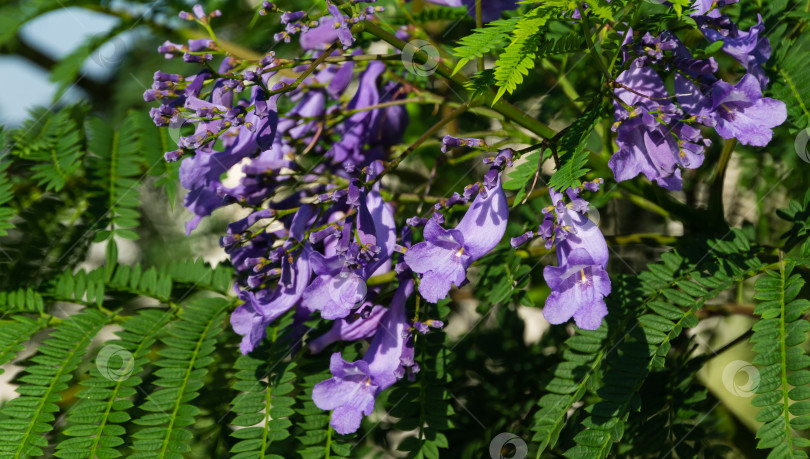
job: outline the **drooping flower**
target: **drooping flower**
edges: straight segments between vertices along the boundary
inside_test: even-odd
[[[309,282],[311,273],[307,252],[303,251],[294,262],[290,262],[285,258],[282,264],[282,272],[277,289],[271,293],[264,291],[258,293],[247,290],[240,291],[239,296],[245,303],[239,306],[233,313],[230,320],[235,332],[244,336],[239,347],[243,354],[251,352],[261,341],[266,335],[267,326],[295,305],[300,299],[305,287]]]
[[[642,173],[650,180],[669,190],[679,190],[682,186],[680,167],[692,169],[699,167],[703,160],[703,142],[699,131],[683,122],[681,109],[669,101],[670,97],[659,75],[649,67],[632,67],[621,74],[616,81],[619,85],[614,92],[618,100],[614,101],[617,121],[617,143],[620,150],[610,158],[609,165],[617,181],[629,180]]]
[[[310,342],[307,347],[311,353],[318,353],[331,344],[340,341],[355,341],[373,337],[388,310],[380,305],[373,305],[368,308],[368,311],[360,313],[341,319],[335,321],[329,331]]]
[[[463,146],[480,148],[478,147],[487,147],[483,139],[473,138],[463,138],[446,135],[442,140],[442,147],[441,149],[442,153],[447,153],[450,149]]]
[[[347,316],[362,303],[367,293],[366,280],[383,268],[390,269],[390,258],[393,253],[395,240],[395,225],[392,208],[381,198],[378,182],[370,191],[361,193],[357,190],[357,210],[356,229],[349,223],[344,223],[340,239],[332,238],[337,244],[328,257],[316,252],[312,254],[313,268],[317,277],[303,294],[303,306],[312,310],[320,310],[323,318],[331,320],[343,318]],[[369,168],[370,178],[380,172],[383,166],[380,162],[374,162]]]
[[[771,42],[762,35],[765,30],[761,15],[756,15],[759,21],[746,32],[739,29],[736,24],[731,22],[728,30],[719,30],[710,26],[714,21],[709,21],[700,28],[704,36],[711,42],[722,40],[723,44],[722,50],[727,54],[735,59],[744,66],[747,72],[756,77],[762,90],[768,85],[768,79],[762,66],[771,56]]]
[[[333,411],[330,423],[339,434],[347,434],[357,431],[364,415],[369,415],[373,412],[376,396],[405,375],[405,364],[413,363],[413,351],[412,338],[409,333],[410,325],[406,317],[405,303],[413,291],[413,281],[403,279],[394,295],[389,309],[382,321],[364,357],[357,362],[346,362],[339,353],[333,353],[329,367],[333,377],[318,384],[313,388],[312,399],[319,408]]]
[[[770,141],[773,134],[772,129],[785,121],[787,116],[786,105],[781,101],[763,96],[759,83],[753,75],[747,73],[735,86],[721,80],[705,90],[711,94],[704,94],[696,84],[684,77],[676,75],[675,86],[679,101],[689,115],[696,116],[698,121],[708,126],[713,126],[718,134],[725,139],[737,138],[743,145],[766,146]]]
[[[499,243],[505,232],[508,215],[508,204],[498,175],[496,180],[489,188],[485,186],[475,199],[465,215],[455,228],[447,230],[440,226],[434,219],[430,219],[425,226],[424,233],[425,242],[417,243],[405,252],[405,262],[413,271],[422,275],[418,291],[427,301],[435,303],[447,296],[452,285],[461,286],[466,279],[466,271],[474,261],[484,256]]]
[[[579,190],[569,189],[565,191],[571,201],[565,205],[562,194],[551,188],[549,190],[557,220],[555,235],[556,251],[558,266],[545,266],[543,275],[551,291],[543,310],[544,317],[552,324],[562,324],[573,317],[580,328],[593,330],[598,328],[608,311],[603,298],[610,293],[611,287],[610,280],[605,270],[608,260],[608,250],[606,242],[600,230],[587,216],[588,203],[579,197]]]

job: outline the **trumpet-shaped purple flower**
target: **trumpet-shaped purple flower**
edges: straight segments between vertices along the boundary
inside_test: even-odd
[[[675,84],[680,103],[689,114],[697,117],[698,121],[709,126],[713,126],[719,135],[726,139],[737,138],[743,145],[764,146],[770,142],[773,134],[772,129],[785,121],[787,116],[786,105],[781,101],[763,96],[758,82],[752,74],[747,74],[734,86],[722,80],[718,81],[707,90],[711,94],[705,95],[694,83],[683,77],[676,75]]]
[[[413,282],[409,280],[402,280],[394,296],[390,307],[378,329],[363,359],[355,362],[346,362],[338,352],[332,355],[330,364],[331,378],[318,384],[313,388],[312,399],[319,408],[326,410],[333,410],[330,423],[339,434],[348,434],[354,432],[359,428],[363,415],[370,415],[373,411],[376,397],[384,390],[392,385],[405,374],[405,367],[413,362],[413,344],[405,309],[406,301],[413,291]]]
[[[610,158],[609,163],[617,181],[629,180],[642,173],[650,180],[669,190],[679,190],[682,185],[680,167],[692,169],[699,167],[703,160],[703,142],[699,131],[681,121],[682,113],[680,109],[669,101],[669,95],[661,79],[655,71],[648,67],[631,67],[616,79],[621,86],[614,91],[619,101],[614,102],[617,121],[617,143],[620,150]]]
[[[338,7],[330,3],[327,6],[329,12],[334,19],[335,28],[337,29],[337,36],[344,47],[348,48],[353,44],[354,40],[350,30],[350,24],[348,18],[342,13]]]
[[[706,19],[699,21],[703,34],[711,42],[723,40],[722,50],[742,64],[748,72],[756,77],[762,89],[766,87],[769,80],[765,74],[762,66],[769,58],[771,54],[771,47],[769,41],[766,37],[761,36],[765,29],[761,16],[758,14],[758,23],[750,28],[747,32],[739,30],[737,25],[729,21],[727,17],[722,17],[718,15],[716,19]]]
[[[545,318],[552,324],[562,324],[573,317],[580,328],[593,330],[599,328],[603,318],[608,312],[603,298],[610,293],[611,285],[605,269],[608,261],[608,250],[606,242],[600,230],[587,216],[588,203],[579,197],[579,190],[568,189],[566,193],[571,201],[566,205],[562,194],[549,189],[557,219],[555,237],[558,266],[546,266],[544,270],[544,278],[552,291],[547,299],[543,312]]]
[[[358,215],[355,235],[351,224],[344,223],[341,237],[332,254],[326,256],[313,252],[313,268],[318,276],[306,290],[303,295],[303,306],[311,310],[321,310],[322,317],[330,320],[343,318],[347,316],[362,303],[367,293],[366,280],[381,268],[385,269],[390,263],[390,258],[393,253],[395,240],[395,225],[392,208],[380,196],[377,183],[371,191],[358,195]],[[382,168],[381,163],[375,162],[369,168],[372,174],[378,173]]]
[[[466,271],[474,261],[484,256],[499,243],[505,232],[508,215],[508,205],[499,177],[489,189],[485,187],[475,199],[466,214],[454,229],[447,230],[443,228],[433,219],[428,220],[424,232],[425,242],[417,243],[405,252],[405,262],[413,271],[422,275],[418,291],[427,301],[435,303],[447,296],[452,285],[461,286],[466,279]]]
[[[388,310],[380,305],[373,305],[366,313],[360,313],[341,319],[335,321],[330,330],[310,342],[307,347],[311,353],[318,353],[334,342],[341,341],[355,341],[373,337]]]
[[[231,316],[231,324],[235,332],[243,336],[240,346],[241,353],[246,354],[255,349],[266,335],[266,329],[268,325],[296,304],[302,296],[304,289],[309,282],[311,273],[309,260],[306,251],[303,251],[294,262],[289,262],[286,257],[282,263],[282,276],[276,289],[271,294],[264,290],[260,293],[244,290],[239,293],[239,298],[246,302],[236,309]]]

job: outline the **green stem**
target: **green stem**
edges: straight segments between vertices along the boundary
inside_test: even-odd
[[[737,143],[736,138],[725,141],[717,167],[712,177],[708,208],[709,215],[712,221],[712,225],[718,228],[725,226],[723,195],[725,173],[731,156]]]
[[[582,19],[582,26],[584,38],[591,54],[598,64],[600,69],[608,82],[612,80],[611,74],[604,62],[601,56],[596,49],[593,41],[590,35],[590,27],[587,13],[583,12],[581,15]]]
[[[779,255],[780,285],[780,314],[779,318],[780,334],[779,347],[780,345],[780,371],[784,421],[789,431],[786,437],[787,443],[787,452],[793,452],[792,436],[790,432],[790,411],[789,384],[787,378],[788,369],[787,366],[787,344],[786,346],[787,333],[785,319],[787,306],[785,295],[788,279],[786,278],[785,265],[782,252],[780,250]]]
[[[543,58],[541,61],[541,66],[545,69],[550,71],[557,75],[557,81],[564,93],[578,110],[584,108],[584,103],[579,100],[580,95],[576,89],[567,77],[563,69],[557,69],[549,59]]]
[[[527,129],[541,138],[552,138],[557,132],[503,99],[499,100],[493,104],[495,97],[493,93],[484,94],[482,105],[492,105],[492,109],[504,116],[513,122]],[[363,23],[365,31],[401,50],[405,48],[407,43],[386,31],[374,23],[367,21]],[[453,74],[452,68],[440,62],[437,67],[437,73],[451,82],[462,87],[470,80],[460,73]],[[424,64],[430,58],[423,50],[417,50],[413,57]]]

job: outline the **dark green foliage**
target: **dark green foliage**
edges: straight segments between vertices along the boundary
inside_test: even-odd
[[[86,106],[78,105],[53,113],[42,109],[33,111],[29,120],[20,129],[13,132],[11,136],[11,153],[26,162],[32,163],[31,169],[33,173],[32,179],[47,190],[60,191],[80,169],[82,153],[82,131],[80,127],[87,110]]]
[[[145,309],[122,322],[122,331],[117,332],[119,339],[108,341],[96,357],[95,362],[97,366],[90,369],[88,378],[80,382],[83,388],[76,396],[80,399],[69,411],[65,433],[69,438],[59,443],[55,455],[62,458],[81,457],[93,457],[110,458],[121,457],[122,453],[116,448],[124,444],[123,436],[128,432],[120,425],[132,419],[128,412],[133,406],[132,397],[138,395],[136,387],[143,383],[140,374],[149,360],[148,356],[156,340],[156,336],[164,332],[164,326],[175,315],[173,310]],[[114,361],[114,357],[120,358],[120,362]]]
[[[141,144],[139,142],[147,136],[139,131],[139,125],[135,120],[144,115],[132,112],[127,117],[118,131],[99,118],[91,118],[87,124],[89,162],[88,166],[94,175],[94,179],[103,186],[104,193],[97,198],[101,201],[98,206],[108,209],[99,226],[107,229],[96,234],[97,241],[117,236],[128,239],[137,239],[138,235],[133,229],[138,226],[139,213],[137,209],[139,205],[137,185],[137,179],[141,174],[139,165]]]
[[[13,228],[13,224],[9,222],[15,216],[15,210],[11,207],[6,205],[12,198],[12,188],[7,176],[6,171],[10,163],[6,158],[9,146],[7,145],[6,132],[0,129],[0,237],[7,235],[10,228]]]
[[[354,442],[351,435],[344,439],[329,426],[330,414],[318,408],[312,400],[312,388],[318,383],[331,377],[328,368],[328,355],[323,355],[300,365],[300,386],[302,390],[298,395],[293,420],[295,438],[298,443],[296,450],[299,456],[303,459],[340,458],[349,457],[352,451]],[[351,360],[350,356],[344,353],[343,358]]]
[[[435,332],[416,337],[416,346],[419,352],[417,359],[420,369],[413,384],[402,384],[391,390],[388,399],[390,407],[387,413],[400,419],[394,426],[395,430],[405,431],[416,429],[415,435],[409,435],[400,442],[398,449],[408,453],[408,458],[417,458],[436,459],[442,456],[440,449],[450,446],[444,432],[453,427],[452,418],[455,412],[451,404],[451,395],[446,386],[449,381],[449,376],[445,367],[447,360],[446,335],[441,332]]]
[[[795,272],[797,267],[794,261],[788,259],[778,262],[778,270],[769,270],[757,281],[755,298],[761,300],[754,311],[761,319],[754,325],[751,340],[756,356],[752,362],[759,367],[761,379],[756,389],[757,396],[751,401],[754,406],[762,407],[756,420],[764,423],[757,432],[757,447],[772,449],[768,457],[807,457],[801,449],[810,446],[810,440],[799,432],[810,427],[810,402],[804,400],[810,398],[808,389],[810,380],[810,359],[801,347],[807,340],[807,333],[810,329],[810,323],[805,319],[810,308],[810,301],[797,297],[805,283],[801,275]],[[806,258],[810,253],[810,244],[805,244],[802,255]]]
[[[467,36],[459,40],[459,46],[454,51],[459,60],[455,70],[457,72],[467,63],[474,59],[482,56],[495,50],[501,49],[504,45],[511,32],[520,20],[518,17],[506,20],[497,20],[490,23],[482,29],[476,29],[475,33]]]
[[[784,57],[780,62],[772,90],[773,97],[786,102],[789,120],[794,127],[804,129],[810,127],[810,106],[808,106],[810,98],[810,76],[805,70],[804,64],[810,59],[810,37],[806,34],[802,34],[786,46],[780,52],[785,52]],[[803,148],[809,148],[805,144]]]
[[[49,337],[38,347],[37,354],[28,360],[31,364],[25,370],[26,374],[18,379],[23,384],[16,390],[21,396],[6,403],[0,411],[7,418],[0,422],[0,450],[8,457],[41,456],[48,442],[43,435],[52,430],[56,419],[55,413],[59,410],[58,404],[62,399],[62,393],[66,390],[92,339],[110,318],[95,310],[88,310],[80,314],[74,315],[54,328]]]
[[[155,387],[138,408],[145,413],[134,420],[135,425],[144,427],[132,433],[132,448],[135,452],[128,457],[179,457],[190,451],[189,441],[193,433],[187,428],[193,424],[201,409],[190,403],[198,396],[209,366],[215,360],[211,355],[215,349],[216,337],[222,331],[228,300],[221,298],[199,298],[190,300],[179,315],[179,320],[172,322],[166,335],[161,338],[165,347],[159,351],[160,358],[154,364],[159,368],[154,374],[157,378],[153,383]]]
[[[434,21],[460,21],[470,17],[467,12],[458,8],[438,6],[437,7],[427,8],[411,16],[417,24],[422,24]]]
[[[284,335],[283,328],[292,322],[288,317],[272,328],[271,334],[264,346],[247,355],[240,355],[233,366],[236,371],[233,388],[240,393],[232,401],[233,410],[236,416],[229,424],[236,427],[230,435],[237,441],[230,449],[233,458],[242,459],[270,457],[275,459],[284,458],[279,454],[273,454],[275,443],[283,441],[290,436],[289,430],[292,424],[288,418],[294,413],[293,407],[295,400],[291,395],[294,389],[296,363],[288,359],[290,352],[289,343]]]
[[[503,184],[504,190],[518,190],[512,206],[515,207],[519,205],[526,194],[526,190],[533,182],[533,178],[538,176],[541,165],[540,161],[544,158],[545,154],[540,149],[525,156],[524,161],[515,168],[509,175]]]
[[[11,320],[0,325],[0,365],[6,364],[14,359],[19,351],[25,350],[24,343],[31,339],[33,334],[44,329],[48,324],[47,320],[41,318],[37,319],[33,319],[23,315],[15,315]],[[4,372],[4,369],[0,369],[0,372]]]
[[[705,302],[740,281],[761,273],[765,266],[756,258],[751,256],[754,251],[743,232],[735,230],[726,239],[710,240],[704,245],[662,254],[662,263],[651,265],[637,276],[621,278],[615,284],[607,306],[611,312],[606,323],[597,331],[580,331],[567,340],[562,362],[552,369],[553,378],[545,385],[550,392],[539,400],[540,410],[536,413],[533,440],[539,443],[539,451],[554,447],[567,420],[567,412],[590,391],[596,399],[580,408],[585,413],[579,422],[582,427],[572,440],[577,444],[566,451],[567,457],[609,457],[615,443],[623,440],[624,433],[630,426],[627,421],[632,412],[649,409],[639,394],[646,380],[666,369],[665,360],[685,328],[694,328],[699,323],[695,314]]]
[[[500,98],[504,93],[513,93],[518,86],[522,83],[524,78],[534,67],[536,62],[545,57],[554,55],[575,53],[583,51],[584,43],[576,33],[567,34],[558,39],[546,38],[548,31],[544,26],[548,20],[548,16],[539,16],[532,18],[528,16],[524,20],[517,24],[513,40],[500,55],[496,64],[495,78],[497,86],[499,87],[496,98]],[[545,10],[543,14],[551,14]]]
[[[570,187],[580,186],[580,180],[589,170],[586,166],[590,152],[586,148],[586,143],[599,119],[599,105],[595,102],[596,107],[592,105],[583,116],[579,118],[571,125],[559,133],[558,137],[554,139],[552,148],[556,149],[556,156],[559,160],[559,166],[547,185],[558,190],[564,190]]]

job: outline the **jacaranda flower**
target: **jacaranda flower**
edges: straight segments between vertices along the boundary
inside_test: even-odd
[[[607,308],[603,298],[611,292],[610,280],[605,270],[608,260],[608,250],[606,242],[600,230],[586,215],[588,203],[578,197],[578,190],[569,189],[566,193],[572,201],[566,205],[561,193],[549,188],[557,219],[557,229],[555,237],[558,266],[545,266],[543,275],[551,291],[543,310],[544,317],[552,324],[562,324],[573,317],[578,327],[591,330],[598,329],[607,313]]]
[[[499,177],[490,189],[485,187],[475,199],[466,214],[454,229],[447,230],[441,227],[434,219],[430,219],[424,229],[425,242],[418,243],[407,250],[404,257],[407,264],[415,273],[422,274],[419,290],[420,294],[429,302],[435,303],[446,297],[452,285],[461,286],[466,279],[466,271],[473,262],[485,255],[499,243],[505,233],[508,215],[508,205]]]
[[[675,86],[679,101],[686,112],[697,117],[698,122],[713,127],[720,136],[726,139],[737,138],[743,145],[766,146],[770,141],[773,134],[772,129],[785,121],[787,116],[786,105],[781,101],[763,96],[759,83],[753,75],[747,74],[734,86],[720,79],[705,91],[710,94],[704,94],[696,84],[683,77],[676,75]]]
[[[376,397],[384,390],[392,385],[405,374],[402,362],[409,363],[413,361],[413,353],[412,338],[409,332],[411,328],[406,316],[405,305],[407,298],[413,293],[413,282],[409,280],[402,280],[394,296],[389,309],[362,360],[354,362],[346,362],[339,353],[333,353],[329,367],[333,377],[318,384],[313,388],[312,399],[319,408],[333,411],[330,424],[339,434],[348,434],[354,432],[359,428],[363,415],[370,415],[373,411]]]

